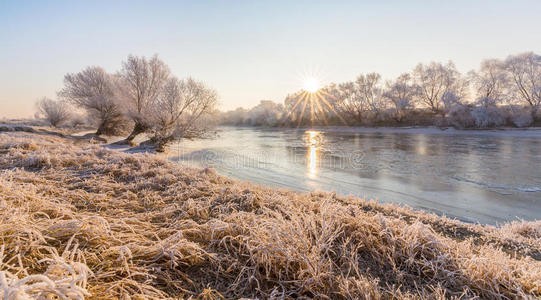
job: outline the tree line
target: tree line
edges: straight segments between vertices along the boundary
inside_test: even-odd
[[[69,73],[64,76],[64,86],[58,93],[58,100],[43,98],[37,102],[38,114],[55,127],[69,121],[76,122],[82,118],[86,119],[80,123],[88,122],[97,128],[96,135],[126,135],[125,143],[131,143],[139,135],[145,133],[149,135],[149,142],[156,145],[161,149],[168,143],[179,138],[192,138],[202,136],[209,132],[209,123],[205,121],[215,112],[218,99],[216,91],[205,84],[192,78],[180,79],[172,74],[168,66],[155,55],[149,59],[130,55],[122,64],[122,69],[115,73],[107,73],[102,67],[96,66],[88,67],[77,73]],[[78,115],[74,114],[72,107],[78,108],[83,113]]]
[[[279,126],[344,125],[392,126],[421,125],[453,126],[460,128],[485,128],[503,126],[524,127],[539,123],[539,110],[541,103],[541,56],[531,52],[508,56],[505,60],[488,59],[481,62],[479,69],[462,75],[451,61],[445,64],[436,62],[425,64],[420,63],[412,71],[404,73],[393,80],[384,81],[379,73],[360,74],[355,80],[338,84],[332,83],[313,93],[302,90],[288,95],[281,104],[270,101],[263,101],[252,109],[240,108],[220,114],[219,123],[231,125]]]

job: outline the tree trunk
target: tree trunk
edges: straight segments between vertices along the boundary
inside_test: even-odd
[[[140,134],[145,132],[148,128],[149,127],[140,122],[136,122],[132,131],[128,137],[125,139],[130,142],[133,141],[134,138]]]
[[[173,136],[169,136],[164,138],[159,139],[155,142],[156,146],[156,152],[165,152],[166,148],[167,145],[175,139]]]
[[[105,122],[102,122],[99,126],[95,134],[97,136],[99,136],[105,133]]]
[[[537,107],[533,106],[531,107],[531,111],[532,123],[535,124],[536,124],[538,118],[537,117],[537,111],[538,111]]]

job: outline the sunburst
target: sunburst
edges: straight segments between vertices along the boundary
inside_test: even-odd
[[[320,80],[315,77],[311,76],[303,79],[303,90],[304,90],[310,93],[314,93],[318,91],[320,88],[321,87]]]
[[[322,84],[321,78],[313,73],[302,76],[301,81],[300,91],[295,94],[295,103],[290,106],[289,111],[283,116],[287,119],[293,116],[293,119],[297,119],[297,126],[298,128],[308,115],[309,117],[310,125],[314,125],[315,120],[318,119],[328,126],[327,114],[331,112],[345,125],[347,125],[345,119],[341,117],[328,100],[329,98],[334,100],[332,95],[326,92]]]

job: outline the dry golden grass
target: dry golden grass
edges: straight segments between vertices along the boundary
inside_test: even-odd
[[[351,197],[340,197],[331,193],[298,194],[230,180],[209,170],[190,169],[146,154],[124,154],[93,145],[79,146],[65,139],[27,133],[0,133],[0,296],[4,299],[49,299],[54,296],[67,299],[124,299],[195,298],[206,299],[243,298],[392,299],[422,299],[467,298],[500,299],[535,298],[541,296],[541,222],[516,222],[497,227],[467,224],[391,205],[383,205]]]

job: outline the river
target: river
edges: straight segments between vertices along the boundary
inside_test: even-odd
[[[172,160],[196,167],[214,167],[218,173],[232,178],[269,186],[281,187],[299,191],[335,191],[340,194],[349,194],[385,202],[401,204],[469,222],[478,222],[484,224],[495,224],[518,219],[532,220],[541,219],[541,131],[463,131],[431,129],[376,129],[360,128],[272,129],[233,127],[221,127],[215,139],[184,141],[172,146],[168,155]]]

